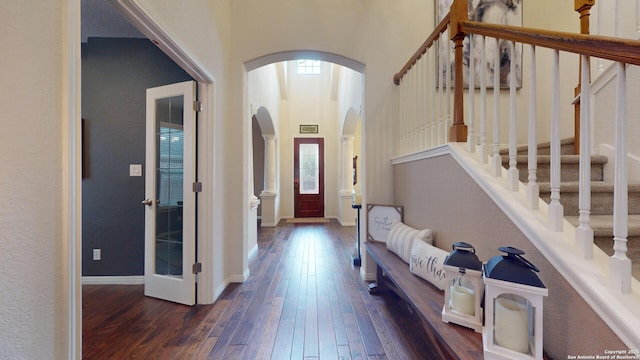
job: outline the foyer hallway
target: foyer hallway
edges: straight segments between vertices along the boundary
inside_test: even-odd
[[[412,316],[405,303],[394,295],[370,296],[357,268],[351,266],[351,256],[355,248],[356,227],[342,227],[333,220],[325,224],[294,224],[283,222],[276,228],[258,228],[258,254],[250,265],[251,275],[246,283],[230,284],[214,304],[190,307],[144,297],[142,285],[123,285],[117,286],[83,285],[83,359],[430,359],[434,358],[424,341],[425,334],[418,320]]]

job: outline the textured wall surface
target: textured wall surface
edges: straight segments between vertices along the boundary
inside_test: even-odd
[[[499,254],[498,246],[513,246],[525,251],[525,257],[541,269],[539,275],[549,290],[549,295],[544,300],[544,350],[554,359],[566,359],[567,355],[602,354],[605,349],[624,349],[624,345],[561,275],[555,269],[451,156],[446,155],[394,166],[394,204],[404,206],[404,218],[406,223],[417,228],[431,228],[434,232],[435,246],[449,250],[454,241],[465,241],[475,246],[479,259],[485,261]]]
[[[44,0],[35,2],[1,2],[0,7],[0,45],[3,49],[0,58],[0,97],[2,101],[0,144],[0,157],[2,165],[0,172],[0,288],[0,359],[45,359],[62,358],[63,346],[63,286],[62,258],[63,254],[62,157],[62,46],[60,17],[63,3],[57,0]]]

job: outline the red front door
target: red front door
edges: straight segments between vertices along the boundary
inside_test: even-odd
[[[294,215],[297,218],[310,217],[324,217],[324,143],[323,138],[294,138]]]

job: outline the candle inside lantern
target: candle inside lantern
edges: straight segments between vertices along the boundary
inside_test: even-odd
[[[352,201],[353,205],[362,205],[362,195],[355,190],[357,189],[354,189],[352,193]]]
[[[451,309],[457,312],[465,314],[475,316],[475,290],[462,286],[457,285],[453,285],[451,288],[451,300],[450,305]]]
[[[514,300],[503,298],[499,298],[495,300],[494,329],[494,341],[496,344],[509,349],[523,353],[529,353],[529,318],[526,306]]]

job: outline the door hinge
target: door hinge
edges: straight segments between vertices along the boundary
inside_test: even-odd
[[[202,183],[200,182],[194,182],[193,185],[193,192],[199,193],[197,192],[202,192]]]
[[[193,103],[193,110],[197,112],[199,112],[203,111],[203,103],[200,101],[195,100]]]
[[[202,272],[202,264],[199,262],[193,264],[192,269],[193,274],[197,274],[201,272]]]

